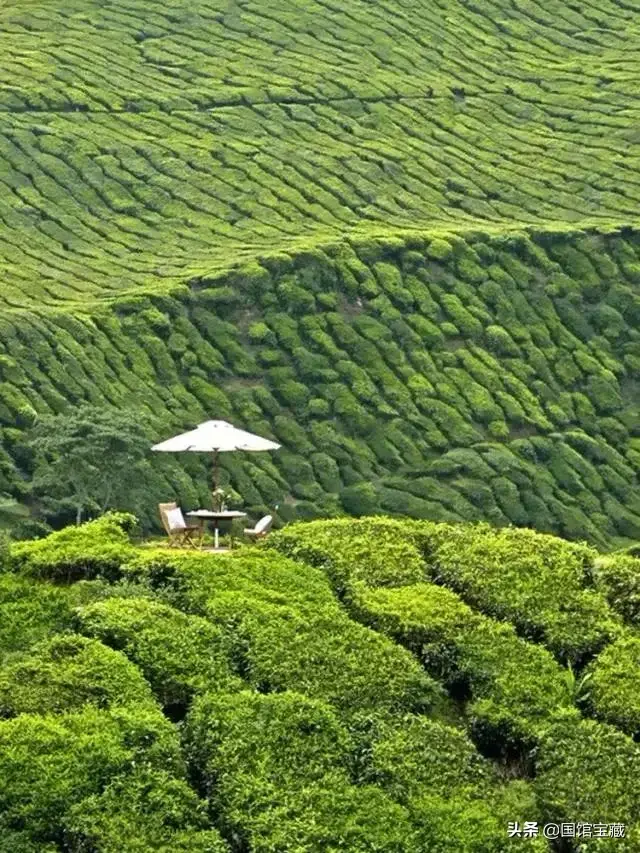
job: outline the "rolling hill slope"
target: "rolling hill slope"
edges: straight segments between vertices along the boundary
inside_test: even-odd
[[[93,4],[49,1],[5,3],[0,11],[0,197],[2,490],[23,497],[30,464],[21,448],[21,432],[37,415],[85,400],[152,409],[163,428],[187,426],[206,416],[226,416],[281,439],[286,449],[273,460],[229,461],[232,481],[253,511],[282,501],[285,517],[382,509],[438,518],[491,518],[604,542],[640,535],[637,494],[638,248],[637,48],[640,31],[635,4],[405,2],[285,3]],[[153,500],[177,491],[184,502],[196,500],[200,470],[158,463]]]
[[[204,270],[221,269],[272,245],[291,250],[336,235],[444,222],[465,228],[479,223],[635,222],[639,198],[636,89],[639,30],[633,4],[580,5],[580,12],[563,3],[364,3],[294,3],[181,3],[162,11],[147,3],[9,2],[0,14],[3,45],[0,80],[3,173],[2,232],[6,303],[11,306],[100,299],[140,286],[170,286]]]

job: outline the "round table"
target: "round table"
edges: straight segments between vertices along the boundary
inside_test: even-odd
[[[203,530],[205,521],[214,521],[214,545],[215,549],[219,549],[219,521],[229,520],[247,517],[247,513],[232,510],[218,511],[200,509],[186,513],[187,517],[198,519],[200,523],[201,528]]]

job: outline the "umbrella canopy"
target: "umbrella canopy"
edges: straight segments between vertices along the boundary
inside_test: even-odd
[[[218,453],[240,450],[247,451],[263,451],[279,449],[281,445],[269,440],[237,428],[225,421],[213,420],[200,424],[197,428],[174,437],[153,446],[152,451],[173,452],[191,451],[196,452],[212,452],[214,456],[214,489],[217,488],[218,470]]]

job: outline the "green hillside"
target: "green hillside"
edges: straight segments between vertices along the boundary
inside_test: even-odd
[[[125,532],[133,517],[110,515],[15,547],[1,559],[0,604],[0,850],[15,853],[368,853],[499,853],[526,848],[539,853],[636,853],[640,839],[639,655],[637,593],[640,559],[599,556],[593,548],[530,531],[383,518],[326,520],[287,526],[260,545],[228,554],[184,553],[131,544]],[[591,833],[549,842],[542,834],[545,824],[587,825]],[[536,822],[538,837],[508,837],[509,823]]]
[[[605,544],[621,537],[640,538],[638,403],[640,293],[637,288],[640,242],[632,232],[600,235],[421,237],[337,244],[292,258],[281,255],[226,278],[209,280],[174,295],[138,295],[93,315],[31,313],[3,318],[0,403],[5,449],[0,490],[24,495],[30,464],[21,436],[39,412],[60,412],[87,399],[98,405],[133,406],[154,414],[156,440],[212,416],[226,418],[282,442],[282,451],[223,459],[223,465],[252,514],[280,502],[283,518],[383,510],[439,520],[486,520],[522,525]],[[187,506],[206,500],[207,475],[201,458],[190,458],[185,476],[178,460],[154,460],[145,510],[152,516],[156,503],[176,493]]]
[[[0,492],[28,502],[33,461],[24,446],[24,432],[39,415],[68,410],[83,401],[154,413],[151,441],[210,417],[223,417],[282,441],[285,449],[271,458],[226,461],[231,481],[252,514],[279,503],[281,519],[382,511],[441,520],[489,519],[609,544],[640,537],[637,383],[639,295],[637,98],[639,21],[634,3],[436,3],[191,2],[162,8],[146,2],[10,1],[0,8],[0,301],[0,417],[2,446]],[[198,461],[152,460],[144,522],[151,524],[156,501],[176,495],[185,505],[206,500],[204,469]]]
[[[188,2],[161,9],[147,2],[9,1],[1,8],[0,119],[3,167],[0,235],[5,305],[13,308],[99,301],[140,286],[163,290],[214,270],[224,270],[275,246],[292,252],[327,239],[445,223],[461,229],[485,224],[499,230],[523,223],[634,224],[639,202],[636,89],[640,32],[634,3],[565,4],[553,3],[370,2]]]

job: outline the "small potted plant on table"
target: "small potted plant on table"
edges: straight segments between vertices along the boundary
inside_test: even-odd
[[[242,497],[232,488],[229,486],[225,487],[217,487],[212,493],[212,499],[213,511],[221,513],[238,506],[242,503]],[[234,519],[222,519],[218,521],[219,528],[221,533],[231,535],[231,528]]]

